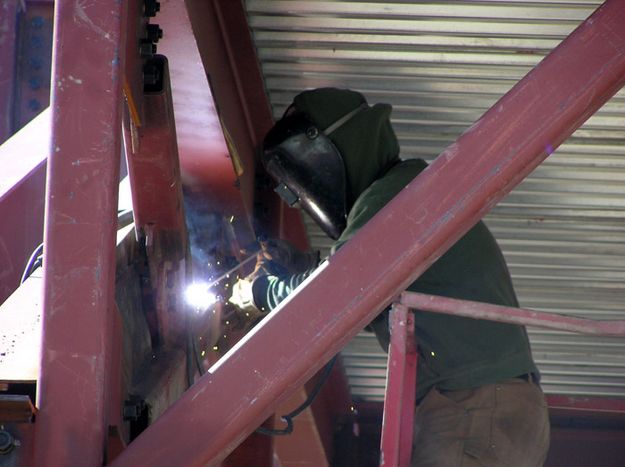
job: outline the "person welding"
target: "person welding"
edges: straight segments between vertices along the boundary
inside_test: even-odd
[[[532,357],[526,329],[521,326],[415,310],[415,331],[419,352],[416,414],[412,466],[541,466],[545,460],[549,444],[549,421],[546,402],[539,385],[540,375]],[[351,90],[323,88],[299,93],[283,116],[267,134],[263,144],[262,161],[267,171],[277,182],[276,192],[291,206],[300,206],[335,242],[331,252],[336,251],[428,165],[421,159],[400,160],[399,145],[390,120],[392,107],[387,104],[368,105],[363,95]],[[475,225],[409,287],[409,291],[515,307],[518,303],[505,260],[494,238],[482,221]],[[301,252],[282,240],[268,240],[259,253],[255,272],[235,284],[230,302],[241,308],[263,314],[272,310],[312,273],[320,262],[317,252]],[[389,348],[388,309],[382,311],[370,325],[383,348]],[[285,272],[278,274],[267,274],[263,264],[268,261],[280,264]]]

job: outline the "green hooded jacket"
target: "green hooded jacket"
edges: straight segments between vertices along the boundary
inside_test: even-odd
[[[464,389],[497,382],[533,372],[538,378],[538,371],[532,359],[525,327],[420,311],[416,315],[416,333],[419,353],[417,399],[422,398],[432,386],[443,390]],[[391,106],[378,104],[361,112],[330,136],[343,158],[347,173],[350,205],[346,228],[333,247],[333,252],[347,241],[428,165],[422,160],[399,161],[399,144],[390,124]],[[515,307],[518,303],[504,258],[495,240],[483,222],[479,222],[413,283],[407,289],[411,291]],[[293,100],[296,109],[307,113],[320,128],[324,128],[365,101],[361,94],[351,91],[327,88],[302,92]],[[265,276],[254,282],[254,300],[259,309],[272,310],[313,271],[302,274],[284,277]],[[370,325],[385,350],[389,343],[388,310],[384,310]]]

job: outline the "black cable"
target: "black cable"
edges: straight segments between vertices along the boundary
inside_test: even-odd
[[[278,436],[291,434],[293,431],[293,423],[292,419],[294,418],[310,406],[317,396],[330,374],[336,360],[338,356],[334,356],[326,365],[319,379],[305,401],[298,407],[287,415],[284,415],[280,418],[285,421],[287,425],[285,429],[271,429],[260,427],[256,429],[257,433],[269,436]]]
[[[193,338],[192,343],[192,349],[196,367],[200,376],[203,376],[204,372],[202,361],[201,361],[197,346],[195,340],[195,338]]]
[[[24,283],[29,276],[39,267],[43,265],[43,243],[41,243],[33,252],[29,258],[29,259],[21,277],[20,283]]]

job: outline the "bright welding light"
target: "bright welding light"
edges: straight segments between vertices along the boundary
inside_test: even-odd
[[[199,282],[195,282],[186,287],[185,298],[188,304],[198,311],[206,311],[211,306],[217,302],[217,297],[209,288],[207,283]]]

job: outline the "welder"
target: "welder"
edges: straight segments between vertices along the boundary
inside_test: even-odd
[[[415,315],[419,360],[412,466],[538,466],[544,463],[549,444],[549,420],[544,396],[539,385],[540,374],[533,360],[526,330],[521,326],[419,311]],[[368,105],[362,94],[348,90],[324,88],[301,92],[264,139],[262,155],[264,167],[277,183],[276,191],[290,206],[300,206],[334,241],[333,252],[346,242],[400,191],[428,165],[422,159],[401,160],[399,145],[390,120],[391,106],[387,104]],[[481,220],[413,283],[407,289],[411,291],[515,307],[518,303],[504,258],[495,240]],[[312,273],[320,260],[314,252],[300,252],[283,241],[273,241],[261,251],[255,273],[235,285],[231,303],[263,314],[274,308]],[[383,310],[370,326],[385,350],[389,344],[388,310]],[[262,263],[269,260],[281,263],[288,273],[273,275],[263,273]]]

